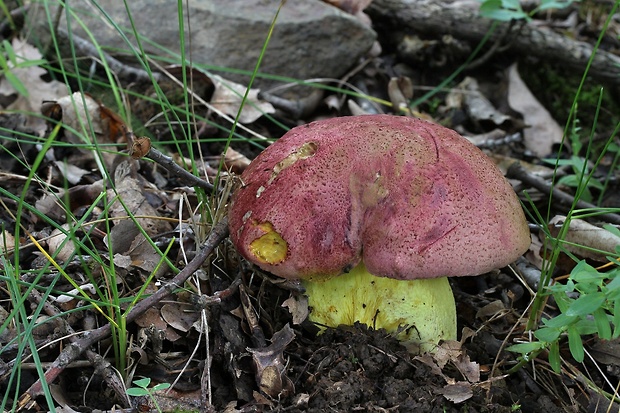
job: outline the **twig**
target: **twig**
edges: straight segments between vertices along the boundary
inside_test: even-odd
[[[168,283],[152,295],[137,303],[129,313],[126,318],[127,323],[131,322],[169,295],[179,286],[184,284],[191,275],[198,270],[215,249],[228,235],[228,221],[225,217],[214,227],[210,235],[205,242],[203,248],[187,266],[182,270]],[[111,335],[111,325],[107,324],[97,329],[86,333],[80,338],[67,345],[45,373],[45,379],[48,384],[53,382],[68,364],[75,360],[93,344]],[[19,398],[18,410],[28,409],[28,405],[34,398],[42,393],[42,384],[40,378]],[[230,296],[238,285],[234,283],[225,290],[214,293],[211,297],[213,302],[218,302],[223,298]]]
[[[77,57],[81,56],[91,58],[99,62],[100,58],[105,61],[110,70],[119,78],[127,82],[148,82],[159,81],[162,77],[161,73],[155,72],[150,73],[145,70],[127,65],[98,48],[87,40],[73,33],[69,36],[67,32],[62,29],[58,29],[56,35],[60,44],[73,44]]]
[[[108,386],[113,389],[119,400],[121,400],[124,407],[129,407],[131,404],[124,385],[117,372],[108,361],[91,349],[85,349],[85,354],[90,363],[96,371],[101,373]],[[61,313],[55,306],[44,300],[42,294],[37,290],[33,288],[30,295],[38,305],[43,301],[43,309],[46,314],[50,316],[59,316]],[[64,318],[59,317],[68,336],[68,340],[72,343],[76,342],[79,338],[69,323]],[[64,370],[74,360],[63,360],[62,366],[51,366],[50,369],[54,368]]]
[[[527,172],[520,163],[515,162],[508,168],[506,176],[511,179],[516,179],[542,192],[555,198],[558,202],[566,207],[571,207],[575,202],[575,206],[579,209],[598,209],[599,207],[591,203],[580,200],[575,201],[573,196],[548,183],[544,180]],[[620,215],[612,213],[606,213],[604,214],[597,215],[598,217],[616,225],[620,225]]]
[[[189,186],[197,186],[208,191],[212,191],[215,187],[208,182],[192,174],[175,163],[171,157],[165,155],[155,148],[151,147],[147,155],[146,156],[156,162],[168,171],[176,176]]]

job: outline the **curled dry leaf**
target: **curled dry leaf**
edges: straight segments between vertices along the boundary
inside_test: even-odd
[[[291,296],[282,303],[282,307],[288,308],[288,310],[292,317],[293,324],[298,325],[302,323],[307,318],[309,313],[308,298],[307,296],[298,294],[291,294]]]
[[[294,391],[293,384],[286,374],[286,365],[283,353],[286,348],[293,340],[295,336],[291,327],[287,324],[280,330],[273,335],[272,342],[269,346],[262,348],[247,348],[252,355],[253,362],[256,370],[255,373],[257,383],[261,391],[273,398],[277,398],[281,395],[291,394]]]
[[[400,77],[395,77],[391,78],[388,84],[388,94],[392,103],[394,108],[400,110],[407,109],[409,101],[413,98],[413,85],[411,79],[405,76]]]
[[[76,92],[71,95],[62,97],[55,102],[56,106],[52,106],[49,110],[54,113],[60,113],[62,122],[65,126],[65,136],[69,142],[77,144],[84,143],[84,137],[91,136],[90,131],[86,132],[84,128],[92,128],[92,132],[100,139],[105,142],[109,134],[108,126],[102,119],[100,105],[95,99],[88,95]],[[73,132],[82,133],[82,137]]]
[[[70,232],[69,224],[63,224],[62,228],[64,231],[58,228],[53,230],[47,242],[50,255],[52,255],[55,260],[62,262],[68,262],[74,254],[76,250],[73,240],[68,238],[65,232]]]
[[[65,126],[65,136],[71,143],[84,143],[90,141],[90,136],[94,133],[99,143],[122,143],[127,142],[128,128],[120,116],[96,100],[91,95],[76,92],[71,95],[62,97],[54,101],[45,101],[41,107],[42,114],[57,121],[61,121]]]
[[[471,77],[466,77],[458,86],[457,88],[450,92],[446,100],[451,105],[455,105],[467,111],[472,121],[478,123],[491,123],[505,129],[506,124],[512,121],[511,117],[502,113],[496,109],[490,101],[482,94],[477,80]]]
[[[0,81],[0,95],[8,96],[15,95],[16,99],[4,109],[15,110],[24,113],[36,113],[43,101],[56,99],[66,94],[68,90],[65,84],[55,80],[49,82],[43,81],[43,76],[48,75],[47,71],[39,66],[30,63],[38,60],[43,64],[42,56],[38,49],[24,40],[19,38],[12,39],[12,46],[18,67],[11,67],[11,74],[21,82],[27,89],[27,94],[18,93],[12,84],[4,76]],[[27,116],[27,125],[32,128],[43,133],[45,129],[45,121],[37,116]],[[19,63],[27,63],[22,65]]]
[[[147,155],[151,148],[151,140],[147,137],[141,137],[139,138],[134,138],[129,151],[130,156],[134,159],[138,159],[143,157]]]
[[[226,169],[239,174],[243,172],[250,163],[251,162],[249,158],[235,150],[229,147],[228,147],[225,153],[224,158],[225,165]]]
[[[527,126],[523,131],[524,139],[526,147],[539,157],[544,157],[552,153],[552,148],[554,144],[558,144],[562,142],[563,131],[560,126],[546,109],[534,96],[519,75],[516,62],[508,70],[509,87],[508,88],[508,102],[511,108],[520,113]]]
[[[80,286],[80,290],[76,288],[69,291],[56,297],[50,296],[52,300],[56,301],[58,303],[66,303],[75,300],[75,296],[80,297],[81,295],[81,291],[89,293],[94,295],[97,291],[92,283],[88,283]]]
[[[215,86],[215,91],[211,100],[211,105],[230,116],[237,116],[242,100],[246,90],[246,86],[229,81],[217,76],[211,76]],[[275,109],[270,103],[258,100],[259,89],[251,89],[248,95],[248,99],[245,104],[238,121],[244,124],[253,122],[265,114],[270,114],[275,113]]]

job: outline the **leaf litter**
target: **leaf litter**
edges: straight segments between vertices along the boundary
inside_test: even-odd
[[[196,277],[168,298],[141,312],[129,328],[131,343],[129,350],[133,376],[148,376],[159,382],[175,382],[174,393],[157,392],[156,399],[164,406],[194,409],[204,403],[208,387],[208,406],[227,412],[265,411],[463,411],[565,411],[570,405],[540,386],[528,370],[512,376],[500,373],[514,364],[515,356],[504,350],[512,328],[522,328],[520,315],[529,299],[518,281],[504,271],[472,279],[453,280],[453,287],[459,301],[459,324],[462,328],[461,342],[443,342],[432,355],[411,356],[393,336],[360,325],[328,330],[316,336],[317,328],[304,322],[309,308],[297,286],[276,280],[243,264],[225,242],[204,268],[209,277]],[[160,265],[162,248],[173,245],[168,258],[178,265],[189,262],[183,255],[190,251],[190,260],[202,239],[195,239],[197,231],[181,231],[178,217],[178,180],[164,172],[157,181],[147,161],[112,154],[103,160],[116,186],[114,191],[93,171],[96,161],[88,149],[70,163],[58,156],[47,165],[52,185],[42,185],[34,199],[37,209],[59,223],[67,221],[67,213],[93,213],[92,222],[80,229],[64,223],[52,231],[40,217],[33,216],[30,229],[58,262],[64,263],[81,290],[62,283],[54,285],[53,302],[63,309],[83,307],[82,292],[96,298],[97,288],[79,266],[71,266],[84,248],[76,237],[86,240],[101,254],[112,251],[117,283],[129,297],[159,268],[145,292],[149,294],[165,287],[171,278],[169,267]],[[524,130],[524,148],[541,157],[558,142],[558,131],[548,113],[542,112],[513,67],[508,71],[511,87],[507,97],[512,109],[520,112],[522,119],[500,109],[483,93],[474,78],[467,78],[448,95],[439,113],[465,112],[471,123],[466,128],[487,134],[498,141],[516,130]],[[79,132],[87,123],[104,143],[120,144],[126,135],[104,108],[92,96],[70,96],[57,84],[41,81],[44,70],[34,66],[17,73],[30,90],[40,91],[15,106],[35,113],[44,99],[59,105],[67,143],[88,144]],[[96,408],[109,409],[122,404],[122,396],[110,397],[110,382],[104,392],[89,384],[93,380],[104,388],[106,381],[92,364],[64,370],[62,385],[54,385],[52,394],[62,412]],[[573,242],[611,252],[619,243],[597,227],[580,227],[577,220],[569,233]],[[224,88],[212,79],[216,86],[211,105],[224,114],[235,116],[245,87]],[[614,377],[618,377],[618,342],[594,340],[591,353]],[[15,326],[11,324],[0,335],[0,376],[5,381],[14,352]],[[259,100],[257,91],[251,91],[252,109],[243,112],[242,123],[259,123],[263,113],[274,113],[273,107]],[[254,154],[229,148],[223,159],[227,169],[240,173]],[[581,406],[607,403],[595,397],[578,375],[566,390],[568,394],[587,393],[590,399]],[[59,325],[49,324],[51,329],[38,328],[36,337],[42,344],[55,338]],[[85,332],[96,328],[91,315],[67,320],[77,330],[81,321]],[[13,47],[34,59],[42,58],[30,46],[14,42]],[[109,228],[95,217],[104,196]],[[26,122],[19,124],[45,134],[44,124]],[[25,260],[33,270],[46,264],[45,258]],[[39,354],[46,361],[54,361],[59,349]],[[15,245],[10,232],[4,231],[5,248]],[[391,92],[397,105],[411,97]],[[4,80],[0,87],[6,97],[14,94]],[[600,258],[578,249],[571,252],[592,259]],[[36,376],[25,376],[24,387],[34,383]],[[1,306],[0,321],[8,320],[8,311]],[[539,373],[552,382],[554,377],[543,368]],[[148,400],[140,400],[142,408],[152,408]],[[594,240],[581,238],[583,233],[594,234]],[[202,340],[208,331],[208,352]],[[203,179],[216,172],[203,170]],[[352,98],[348,103],[364,111]],[[39,286],[52,285],[44,279]]]

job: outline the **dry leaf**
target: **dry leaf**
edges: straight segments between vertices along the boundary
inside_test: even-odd
[[[100,104],[90,96],[79,92],[76,92],[71,95],[58,98],[55,103],[60,109],[62,123],[66,126],[65,131],[65,136],[70,143],[85,143],[83,138],[71,131],[73,130],[80,134],[86,128],[92,128],[92,132],[103,142],[109,142],[109,133],[108,124],[102,120],[101,108]],[[90,133],[86,132],[82,136],[90,136]],[[57,108],[53,108],[52,111],[57,111]]]
[[[39,66],[12,67],[11,72],[28,89],[28,96],[19,95],[16,100],[9,105],[6,109],[20,111],[26,113],[37,113],[42,103],[47,100],[54,100],[68,93],[68,89],[66,85],[58,81],[45,82],[41,77],[47,75],[47,71]],[[20,63],[43,59],[39,50],[22,39],[14,38],[12,42],[12,46],[17,58],[18,65]],[[27,120],[28,127],[43,132],[46,128],[44,119],[37,116],[29,116]],[[5,77],[0,80],[0,94],[7,96],[18,93]]]
[[[480,365],[476,362],[471,361],[469,355],[463,352],[458,358],[452,361],[455,366],[463,376],[470,383],[478,383],[480,380]]]
[[[394,109],[402,110],[408,108],[408,104],[413,96],[413,85],[411,79],[405,76],[393,77],[389,80],[387,90]]]
[[[256,380],[261,391],[273,398],[277,398],[281,395],[289,394],[293,392],[293,384],[286,374],[286,366],[283,353],[287,346],[293,341],[295,334],[288,324],[279,331],[274,334],[272,338],[272,342],[269,346],[262,348],[247,348],[251,354],[254,363]]]
[[[477,80],[471,77],[466,77],[450,95],[458,95],[449,97],[450,102],[460,102],[469,115],[470,119],[474,122],[489,122],[498,126],[502,126],[507,122],[513,121],[511,117],[498,111],[486,97],[481,92]]]
[[[15,240],[13,234],[5,229],[0,235],[0,253],[3,253],[7,251],[12,251],[15,247]]]
[[[50,298],[58,303],[66,303],[76,299],[75,297],[81,297],[82,293],[80,291],[89,293],[94,295],[98,292],[92,283],[86,283],[88,284],[81,285],[79,290],[76,288],[66,292],[65,294],[62,294],[57,297],[50,296]]]
[[[495,300],[479,309],[476,314],[476,318],[487,320],[498,314],[505,312],[506,308],[501,300]]]
[[[80,182],[83,176],[89,174],[90,172],[79,167],[68,163],[63,161],[54,161],[54,163],[64,178],[70,183],[74,185]]]
[[[165,304],[161,309],[161,317],[172,327],[183,332],[188,332],[196,321],[200,318],[200,313],[195,311],[185,311],[190,308],[188,306],[184,306],[178,303],[173,304]]]
[[[47,242],[50,255],[52,255],[56,261],[64,262],[68,262],[76,251],[76,248],[72,239],[68,239],[67,235],[60,229],[56,227],[52,232]],[[62,227],[66,232],[70,232],[69,224],[63,224]]]
[[[229,81],[217,76],[211,76],[215,86],[215,90],[210,103],[217,109],[235,118],[239,110],[242,98],[247,90],[245,86]],[[275,109],[270,103],[258,100],[259,89],[251,89],[241,114],[239,118],[239,122],[244,124],[253,122],[265,114],[270,114],[275,113]]]
[[[296,294],[291,294],[291,296],[282,303],[282,307],[288,308],[288,310],[292,317],[293,324],[298,325],[302,323],[308,316],[309,312],[308,301],[308,297],[304,295]]]
[[[441,393],[445,398],[457,404],[465,401],[469,399],[473,396],[473,392],[470,384],[466,382],[456,382],[458,383],[445,385],[441,391]]]
[[[228,147],[226,151],[224,156],[225,168],[237,174],[241,174],[251,162],[249,158],[233,149]]]
[[[133,265],[142,269],[149,273],[155,270],[161,258],[159,254],[140,231],[132,220],[124,217],[130,214],[137,216],[136,220],[145,233],[151,237],[171,230],[171,226],[167,221],[160,219],[156,209],[148,203],[142,187],[138,181],[135,169],[137,164],[136,160],[126,159],[116,167],[114,180],[117,192],[108,189],[108,199],[112,200],[109,205],[109,216],[113,218],[123,217],[124,219],[114,219],[115,225],[110,232],[104,239],[104,242],[113,252],[131,256]],[[159,273],[166,271],[166,266],[159,266]],[[117,200],[117,195],[123,198],[123,204]]]
[[[515,62],[508,70],[509,85],[508,90],[508,102],[511,108],[522,114],[524,122],[529,126],[523,130],[525,146],[537,156],[542,157],[548,156],[552,151],[553,145],[561,143],[562,139],[563,131],[559,124],[554,120],[550,114],[545,108],[534,96],[520,77],[518,73],[517,65]]]
[[[606,254],[586,249],[590,248],[614,254],[618,245],[620,245],[620,238],[603,228],[598,227],[580,219],[572,219],[564,240],[571,243],[580,245],[573,245],[563,244],[563,248],[582,258],[587,258],[602,262],[607,262]],[[558,214],[549,221],[549,231],[553,236],[557,236],[567,217]]]

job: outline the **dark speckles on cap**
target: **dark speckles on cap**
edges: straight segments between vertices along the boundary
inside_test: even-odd
[[[229,214],[231,237],[241,254],[251,260],[247,245],[261,235],[242,219],[249,210],[254,220],[271,223],[290,248],[286,260],[273,266],[257,262],[264,269],[284,278],[300,278],[338,275],[363,259],[369,271],[376,275],[406,279],[479,274],[512,262],[529,246],[529,231],[520,204],[510,185],[491,161],[477,148],[452,130],[422,120],[385,115],[372,115],[329,119],[294,128],[255,159],[241,176],[247,188],[234,194]],[[261,187],[260,197],[254,196]]]

